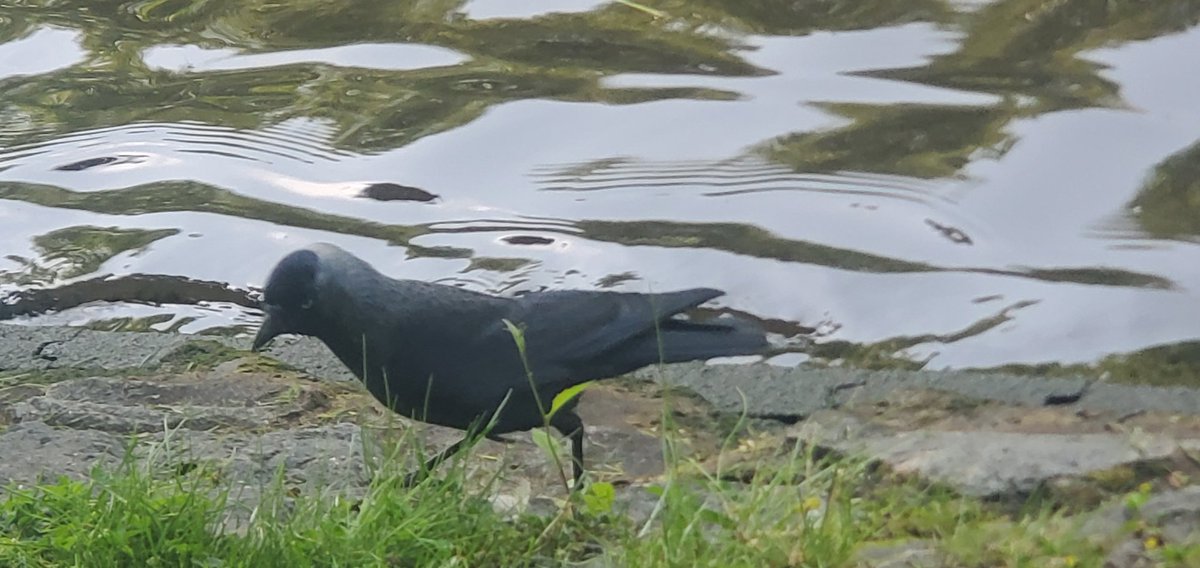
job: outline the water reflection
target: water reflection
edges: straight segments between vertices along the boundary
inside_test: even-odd
[[[67,29],[41,28],[25,36],[0,45],[0,61],[4,61],[4,65],[0,68],[0,79],[25,75],[35,75],[47,73],[76,64],[84,59],[86,53],[79,45],[79,33]]]
[[[743,312],[768,322],[777,340],[854,363],[965,367],[1028,362],[1089,362],[1107,355],[1200,338],[1200,272],[1194,266],[1199,77],[1178,54],[1200,51],[1200,2],[943,2],[938,0],[781,2],[717,0],[655,2],[660,18],[619,4],[569,0],[542,3],[373,1],[347,4],[310,0],[286,5],[258,2],[65,2],[0,9],[0,292],[26,294],[24,306],[37,306],[36,289],[69,290],[80,304],[55,314],[11,308],[26,321],[194,331],[252,325],[257,317],[244,297],[283,253],[312,240],[332,241],[367,258],[387,273],[509,294],[555,286],[653,291],[701,284],[729,290],[712,309]]]
[[[385,70],[408,70],[453,65],[463,62],[466,58],[450,50],[421,45],[381,44],[358,44],[333,48],[272,52],[256,54],[241,54],[235,49],[207,49],[192,45],[151,47],[143,55],[143,60],[151,69],[190,73],[250,69],[310,63],[315,63],[341,67],[352,67]]]

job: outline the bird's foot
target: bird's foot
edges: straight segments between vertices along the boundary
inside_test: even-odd
[[[421,470],[417,470],[409,473],[404,478],[402,484],[404,488],[411,488],[415,486],[425,479],[427,473]]]

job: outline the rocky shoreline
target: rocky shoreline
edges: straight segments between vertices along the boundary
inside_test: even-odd
[[[644,370],[633,377],[606,382],[587,391],[580,408],[589,429],[589,453],[599,477],[618,485],[620,503],[631,516],[645,518],[654,500],[645,490],[666,468],[661,448],[664,396],[669,402],[674,429],[698,463],[721,464],[720,476],[748,477],[798,443],[826,452],[870,459],[898,473],[994,502],[1020,504],[1035,496],[1077,513],[1091,535],[1115,535],[1130,514],[1114,498],[1137,487],[1153,488],[1140,519],[1177,543],[1200,540],[1200,491],[1189,480],[1200,479],[1200,390],[1111,384],[1083,378],[1043,378],[981,373],[874,371],[735,365],[686,364]],[[320,344],[299,338],[280,341],[264,356],[244,352],[250,339],[0,325],[0,476],[0,483],[27,483],[60,475],[82,477],[94,464],[119,462],[131,437],[142,439],[145,448],[183,447],[189,460],[220,463],[248,500],[279,471],[299,490],[361,491],[368,481],[372,454],[413,430],[407,422],[382,411]],[[503,471],[495,506],[535,511],[563,495],[557,472],[529,436],[513,436],[512,443],[484,442],[471,452],[470,464],[481,476]],[[864,556],[864,566],[938,566],[919,542],[886,554]],[[420,427],[419,445],[430,451],[450,443],[458,433],[434,427]],[[1135,539],[1113,548],[1112,566],[1139,565],[1141,543]],[[742,425],[735,448],[724,444],[734,423]]]

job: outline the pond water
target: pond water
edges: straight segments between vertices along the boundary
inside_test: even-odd
[[[437,281],[506,295],[549,287],[645,291],[708,285],[728,291],[713,307],[763,319],[779,346],[878,344],[936,369],[1028,363],[1091,363],[1109,355],[1200,339],[1200,1],[856,0],[710,0],[625,2],[488,0],[456,1],[61,0],[0,6],[0,255],[0,318],[23,323],[227,332],[254,327],[259,316],[242,292],[260,286],[275,260],[308,242],[327,241],[346,247],[391,276]]]

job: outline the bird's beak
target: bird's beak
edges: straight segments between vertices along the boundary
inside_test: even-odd
[[[278,325],[279,320],[277,317],[273,317],[270,311],[266,311],[265,316],[252,343],[251,351],[259,351],[276,336],[286,332]]]

